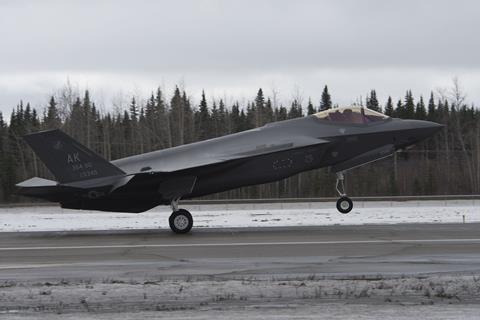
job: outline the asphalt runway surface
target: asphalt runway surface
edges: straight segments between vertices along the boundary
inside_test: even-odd
[[[239,229],[194,229],[191,234],[177,235],[167,230],[154,230],[66,232],[40,232],[0,233],[0,280],[45,281],[52,279],[143,279],[153,277],[161,278],[204,277],[215,279],[238,279],[252,277],[290,277],[310,275],[338,277],[349,277],[361,275],[387,275],[450,273],[455,274],[478,273],[480,269],[480,224],[420,224],[306,227]]]

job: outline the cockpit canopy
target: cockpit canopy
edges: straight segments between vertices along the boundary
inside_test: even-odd
[[[388,119],[389,117],[379,112],[374,111],[363,107],[355,106],[348,107],[336,108],[328,109],[314,114],[318,119],[327,120],[327,121],[344,123],[361,124],[376,122]]]

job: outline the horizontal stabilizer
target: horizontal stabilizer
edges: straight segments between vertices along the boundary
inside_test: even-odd
[[[15,185],[20,188],[37,187],[53,187],[57,186],[57,182],[55,181],[37,177],[34,177],[19,183]]]
[[[19,195],[37,198],[55,202],[60,200],[64,193],[73,190],[70,188],[61,186],[55,181],[50,180],[37,177],[35,177],[19,183],[15,185],[19,188],[16,193]]]

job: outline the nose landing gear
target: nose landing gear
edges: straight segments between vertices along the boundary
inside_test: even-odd
[[[179,199],[174,199],[171,203],[171,207],[173,212],[169,218],[169,224],[172,231],[178,234],[183,234],[188,233],[192,229],[193,225],[193,218],[189,211],[182,209],[178,209],[178,205]]]
[[[344,183],[344,172],[337,172],[336,175],[337,176],[336,183],[336,190],[340,196],[340,198],[338,199],[336,204],[337,210],[343,214],[349,213],[353,208],[353,203],[351,199],[347,197],[345,190]]]

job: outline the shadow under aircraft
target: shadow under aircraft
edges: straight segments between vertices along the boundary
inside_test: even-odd
[[[179,200],[193,198],[241,187],[272,182],[306,171],[328,166],[337,177],[336,188],[340,197],[337,202],[337,209],[343,213],[351,212],[353,205],[351,199],[347,197],[343,183],[345,171],[392,155],[396,151],[407,147],[429,137],[443,127],[439,124],[426,121],[396,119],[362,107],[353,106],[342,108],[333,108],[305,117],[270,123],[262,127],[203,141],[128,157],[112,161],[107,161],[58,129],[29,134],[23,137],[55,177],[56,181],[35,177],[17,184],[18,194],[60,203],[62,208],[140,213],[159,205],[171,205],[172,212],[168,222],[175,233],[188,233],[193,225],[193,217],[187,210],[179,208]]]

